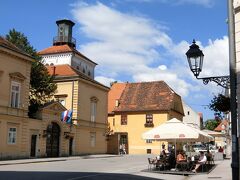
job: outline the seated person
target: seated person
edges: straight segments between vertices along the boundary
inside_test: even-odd
[[[186,160],[186,158],[184,156],[182,151],[179,151],[178,153],[176,162],[178,163],[181,162],[185,162]]]
[[[162,158],[166,158],[167,155],[165,149],[163,149],[160,155]]]
[[[205,156],[203,151],[200,151],[200,155],[199,160],[198,160],[194,170],[192,171],[196,173],[197,169],[202,165],[206,163],[207,159],[206,156]]]

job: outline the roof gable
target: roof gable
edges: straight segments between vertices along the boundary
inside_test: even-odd
[[[116,104],[116,100],[120,100],[120,98],[124,89],[125,89],[126,85],[126,83],[114,83],[111,87],[111,89],[108,94],[108,113],[111,113],[114,109]]]
[[[40,109],[44,111],[45,110],[55,111],[60,112],[67,110],[60,102],[56,101],[51,101],[51,102],[44,104]]]
[[[228,121],[226,120],[222,120],[222,122],[213,130],[216,131],[221,131],[226,129],[228,124]]]

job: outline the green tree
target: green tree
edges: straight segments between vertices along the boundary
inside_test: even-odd
[[[221,120],[219,119],[210,119],[206,121],[205,124],[205,128],[209,130],[213,130],[220,124]]]
[[[57,87],[55,83],[53,81],[53,76],[49,75],[47,70],[45,66],[43,64],[42,58],[38,55],[36,50],[30,43],[27,38],[23,33],[19,32],[12,28],[6,36],[6,39],[15,45],[20,49],[28,54],[34,58],[35,60],[32,64],[30,79],[30,95],[29,100],[30,98],[29,109],[29,115],[32,117],[34,113],[38,110],[39,106],[40,106],[47,102],[51,99],[55,92]]]

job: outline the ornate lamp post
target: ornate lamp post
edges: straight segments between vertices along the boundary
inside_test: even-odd
[[[186,53],[191,71],[192,71],[197,79],[202,79],[204,84],[208,84],[208,82],[212,81],[225,88],[229,88],[230,86],[230,98],[231,120],[231,127],[232,149],[232,161],[231,165],[232,169],[232,179],[235,180],[239,180],[240,167],[239,164],[240,159],[239,158],[239,145],[238,124],[239,126],[237,115],[237,103],[236,92],[237,88],[236,81],[237,77],[236,76],[236,58],[235,35],[235,20],[233,4],[233,0],[227,0],[228,6],[228,22],[229,44],[229,54],[230,76],[207,77],[205,78],[198,78],[199,74],[202,70],[203,60],[203,53],[195,43],[195,41],[193,41],[193,43],[187,53]]]
[[[200,78],[198,77],[200,73],[202,70],[204,56],[203,52],[199,49],[199,47],[196,43],[194,39],[191,46],[189,50],[186,53],[186,54],[188,61],[189,66],[194,75],[197,79],[201,79],[205,85],[212,81],[216,83],[220,86],[225,88],[229,88],[230,82],[230,77],[228,76],[222,76],[208,77]]]
[[[201,79],[205,85],[212,81],[216,83],[220,86],[224,88],[230,88],[231,92],[230,103],[231,101],[231,111],[232,139],[232,165],[231,163],[232,171],[232,179],[235,180],[239,180],[239,146],[237,132],[237,128],[238,122],[237,124],[236,99],[236,75],[235,68],[234,63],[235,65],[234,58],[235,60],[234,53],[235,53],[233,40],[235,38],[229,38],[232,45],[230,47],[230,76],[220,76],[210,77],[198,78],[199,75],[202,70],[204,55],[203,53],[199,48],[194,39],[190,48],[186,53],[187,58],[189,66],[194,75],[197,79]],[[231,85],[230,82],[230,78],[231,80]],[[230,30],[232,31],[231,27]]]

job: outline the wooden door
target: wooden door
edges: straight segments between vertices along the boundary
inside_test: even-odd
[[[57,123],[52,123],[52,124],[48,126],[47,131],[47,138],[46,149],[47,157],[58,157],[59,155],[59,144],[60,132],[60,128]]]

